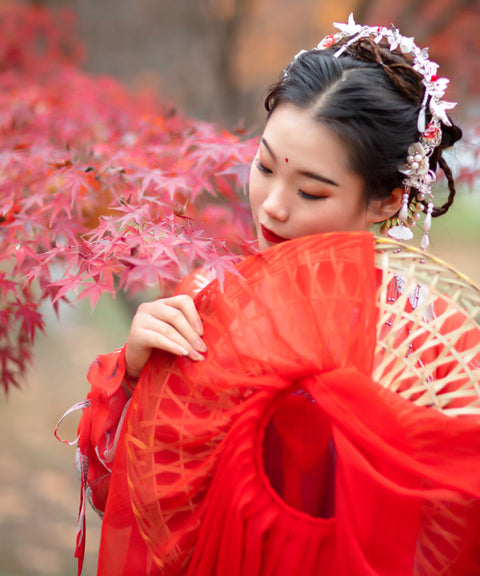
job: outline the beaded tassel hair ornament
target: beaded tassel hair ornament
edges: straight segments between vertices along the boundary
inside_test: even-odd
[[[347,23],[334,23],[339,32],[325,37],[315,48],[322,50],[330,48],[339,42],[348,39],[335,53],[334,57],[339,57],[350,46],[362,38],[371,38],[377,45],[384,39],[392,52],[398,49],[405,55],[412,58],[412,68],[422,76],[425,90],[418,118],[417,127],[421,137],[408,148],[406,162],[397,169],[407,177],[403,181],[404,190],[401,208],[397,217],[387,220],[381,230],[394,239],[405,241],[413,237],[412,228],[425,210],[421,248],[427,250],[429,243],[429,234],[434,206],[432,187],[436,180],[436,175],[429,165],[429,158],[442,141],[441,122],[449,127],[452,123],[445,112],[455,107],[456,103],[441,100],[450,81],[445,78],[439,78],[437,74],[438,64],[428,59],[428,48],[420,49],[415,43],[413,37],[402,36],[397,28],[373,27],[356,24],[351,13]],[[428,110],[430,117],[428,124],[426,122]],[[297,54],[296,58],[305,51],[303,50]]]

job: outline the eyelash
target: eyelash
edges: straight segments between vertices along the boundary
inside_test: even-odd
[[[323,200],[327,198],[326,196],[321,196],[313,195],[306,193],[301,190],[298,190],[298,193],[301,198],[308,200]]]
[[[259,171],[265,174],[271,174],[272,172],[271,170],[265,167],[262,163],[260,159],[257,159],[256,162],[256,166]]]
[[[298,190],[298,193],[301,198],[308,200],[322,200],[326,198],[326,196],[321,196],[313,195],[306,193],[301,190]],[[256,162],[256,166],[259,171],[267,175],[272,174],[272,170],[271,170],[264,166],[259,158],[257,158]]]

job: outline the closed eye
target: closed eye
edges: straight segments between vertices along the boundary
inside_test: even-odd
[[[266,174],[271,174],[272,172],[271,170],[264,166],[259,158],[257,158],[255,163],[258,170],[263,173]]]
[[[301,190],[298,190],[298,192],[299,196],[307,200],[323,200],[327,198],[327,196],[317,195],[313,195],[306,193]]]

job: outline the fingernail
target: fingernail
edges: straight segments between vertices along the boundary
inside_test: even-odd
[[[195,342],[195,348],[200,351],[204,352],[208,349],[207,348],[205,344],[202,339],[197,339]]]
[[[189,355],[189,354],[188,350],[180,347],[176,350],[178,350],[178,355],[185,356]]]
[[[190,354],[190,358],[195,361],[199,361],[204,360],[204,356],[203,355],[196,352],[194,352]]]
[[[201,336],[203,333],[203,324],[200,322],[196,322],[195,325],[195,329]]]

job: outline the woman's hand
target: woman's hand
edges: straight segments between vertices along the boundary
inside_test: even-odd
[[[187,356],[195,361],[204,359],[203,353],[207,351],[206,346],[201,337],[203,333],[203,325],[192,298],[186,295],[179,295],[173,297],[161,299],[148,303],[141,304],[138,308],[131,325],[126,347],[126,366],[128,376],[135,379],[139,377],[142,370],[150,356],[152,349],[156,348],[176,355]]]

